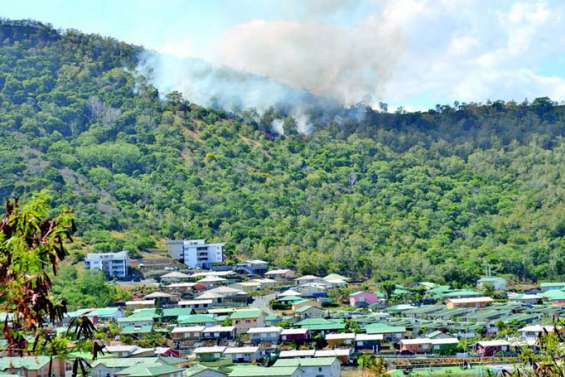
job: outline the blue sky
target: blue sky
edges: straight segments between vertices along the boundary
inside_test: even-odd
[[[179,57],[199,57],[216,64],[269,77],[288,85],[335,98],[349,105],[362,101],[372,104],[382,101],[410,109],[421,109],[455,101],[484,101],[489,99],[520,100],[547,95],[560,102],[565,98],[565,4],[557,0],[360,0],[169,0],[165,1],[133,0],[60,0],[40,1],[20,0],[3,2],[0,16],[14,19],[29,18],[51,23],[58,28],[70,28],[110,36]]]

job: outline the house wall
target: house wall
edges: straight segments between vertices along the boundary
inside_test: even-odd
[[[336,360],[331,366],[316,367],[312,367],[308,366],[307,367],[303,366],[299,367],[303,370],[302,376],[305,377],[341,377],[341,367],[339,361]]]

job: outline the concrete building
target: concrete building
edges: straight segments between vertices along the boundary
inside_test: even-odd
[[[201,239],[199,240],[168,240],[167,245],[170,256],[184,263],[190,268],[210,268],[214,263],[223,263],[223,251],[224,243],[206,243],[206,239]]]
[[[99,270],[105,273],[108,278],[126,278],[128,275],[128,271],[130,263],[127,251],[120,251],[122,252],[110,253],[88,253],[85,260],[85,265],[86,269],[95,270]]]

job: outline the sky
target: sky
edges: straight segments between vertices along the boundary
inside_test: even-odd
[[[565,2],[558,0],[243,0],[96,0],[20,0],[2,2],[0,16],[13,19],[33,19],[49,23],[58,28],[69,28],[109,36],[179,58],[200,58],[217,65],[267,77],[283,84],[335,99],[347,105],[363,102],[376,107],[379,101],[410,110],[426,109],[441,104],[495,100],[523,100],[547,95],[557,101],[565,101]]]

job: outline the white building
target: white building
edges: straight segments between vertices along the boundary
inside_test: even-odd
[[[191,268],[208,268],[215,263],[223,263],[223,251],[224,243],[206,243],[206,240],[202,239],[200,240],[169,240],[167,243],[169,254],[174,258],[182,262]]]
[[[129,262],[128,251],[120,251],[122,252],[110,253],[90,253],[86,255],[85,264],[86,268],[92,270],[99,270],[105,273],[110,278],[125,278],[128,274]]]

